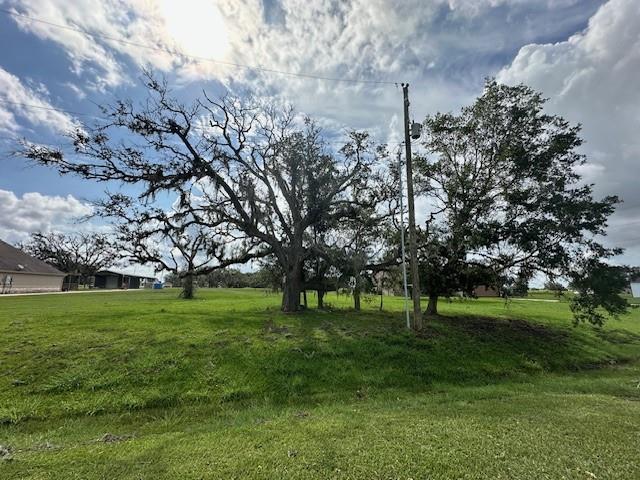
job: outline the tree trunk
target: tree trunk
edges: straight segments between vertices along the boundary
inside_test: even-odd
[[[325,290],[317,290],[317,308],[319,309],[323,309],[324,307],[324,303],[323,301],[325,292],[323,291]]]
[[[295,312],[300,310],[300,294],[302,290],[302,272],[300,266],[297,265],[288,270],[285,279],[285,283],[282,302],[282,311],[287,312]]]
[[[356,311],[360,311],[361,307],[360,290],[357,286],[353,291],[354,303],[354,308]]]
[[[431,316],[432,315],[437,315],[437,308],[438,296],[436,295],[430,295],[426,311],[426,314]]]
[[[182,290],[181,297],[185,299],[194,299],[194,295],[193,274],[188,273],[183,279],[182,286]]]
[[[303,303],[305,310],[308,308],[307,293],[307,291],[305,290],[303,290]]]
[[[380,300],[379,311],[383,311],[383,292],[381,289],[380,296]]]

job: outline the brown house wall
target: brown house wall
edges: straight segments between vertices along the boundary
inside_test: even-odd
[[[498,297],[499,293],[496,289],[491,287],[479,286],[474,291],[475,295],[479,297]]]

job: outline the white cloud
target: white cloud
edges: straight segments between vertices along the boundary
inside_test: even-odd
[[[266,2],[259,0],[158,0],[85,0],[81,2],[62,0],[6,0],[16,13],[43,20],[36,22],[23,17],[12,17],[21,29],[56,43],[64,48],[76,73],[90,73],[95,88],[103,89],[129,82],[135,78],[122,62],[125,57],[137,65],[149,65],[160,71],[175,73],[185,80],[219,80],[228,85],[249,80],[264,83],[265,89],[293,85],[293,93],[303,87],[320,95],[339,89],[351,94],[356,87],[303,81],[205,61],[177,57],[166,52],[134,46],[140,44],[200,57],[291,72],[310,73],[333,77],[368,78],[411,82],[432,66],[448,62],[451,50],[494,53],[504,47],[507,40],[520,43],[534,35],[566,28],[565,22],[573,20],[574,13],[570,8],[577,0],[552,0],[532,6],[524,0],[414,0],[399,2],[391,0],[277,0]],[[474,22],[475,18],[504,6],[519,9],[506,22],[489,17]],[[530,25],[529,21],[554,12],[563,17]],[[78,29],[100,36],[91,37],[77,31]],[[535,15],[528,15],[530,7],[536,11]]]
[[[519,45],[525,45],[511,63],[499,73],[499,79],[509,83],[526,82],[552,99],[549,106],[572,121],[584,123],[585,150],[593,161],[582,170],[586,178],[597,182],[599,194],[621,193],[625,201],[617,218],[634,220],[640,217],[640,195],[635,184],[640,176],[640,141],[636,131],[640,122],[640,91],[633,82],[640,77],[640,0],[611,0],[591,18],[587,30],[559,43],[541,44],[539,38],[559,38],[584,23],[600,0],[432,0],[409,0],[401,2],[390,0],[285,0],[265,2],[258,0],[165,0],[153,3],[147,0],[7,0],[17,12],[69,27],[64,29],[15,17],[20,29],[60,45],[68,55],[73,72],[84,75],[81,96],[91,88],[105,90],[131,82],[139,75],[125,64],[146,65],[178,77],[182,84],[198,81],[218,80],[237,94],[252,93],[293,103],[298,109],[319,119],[329,129],[338,131],[344,126],[370,129],[378,139],[386,139],[397,125],[390,120],[402,112],[402,92],[391,85],[383,86],[325,82],[266,73],[171,55],[165,52],[137,47],[130,43],[159,46],[187,54],[284,71],[316,74],[329,77],[361,78],[411,82],[412,113],[417,120],[434,111],[454,110],[472,101],[481,89],[483,76],[494,74]],[[14,111],[0,108],[0,125],[16,127]],[[90,37],[72,30],[77,28],[127,42]]]
[[[439,110],[451,110],[471,101],[481,87],[483,77],[495,71],[496,67],[487,67],[487,59],[544,35],[552,35],[584,20],[584,8],[573,8],[577,0],[550,0],[533,4],[524,0],[412,0],[397,2],[393,0],[275,0],[267,2],[262,0],[85,0],[81,3],[62,0],[6,0],[16,12],[68,27],[66,29],[20,17],[13,18],[21,29],[56,43],[66,51],[73,71],[84,77],[83,90],[98,89],[103,91],[119,85],[133,83],[140,74],[127,66],[125,62],[148,66],[177,78],[180,85],[217,80],[233,92],[284,101],[339,131],[345,127],[366,128],[383,141],[390,133],[385,129],[391,118],[402,110],[402,93],[392,85],[340,83],[283,75],[168,54],[162,51],[137,47],[133,44],[147,45],[195,56],[280,71],[353,79],[368,79],[411,83],[412,111],[417,119]],[[73,29],[80,29],[100,36],[90,37]]]
[[[120,56],[124,56],[138,65],[143,65],[167,72],[172,71],[184,61],[180,58],[163,50],[190,55],[217,57],[225,53],[226,35],[222,18],[215,4],[207,0],[164,0],[153,2],[142,0],[85,0],[81,2],[70,2],[66,0],[8,0],[7,4],[11,6],[16,14],[12,18],[21,29],[43,39],[55,42],[64,48],[71,63],[71,71],[77,75],[88,74],[94,89],[102,91],[115,86],[130,83],[138,74],[130,75]],[[43,21],[34,21],[25,17],[31,17]]]
[[[25,193],[21,197],[10,191],[0,189],[0,204],[2,208],[0,215],[0,239],[11,244],[16,244],[27,239],[32,232],[54,232],[71,234],[77,232],[99,232],[109,234],[111,230],[111,225],[99,225],[89,222],[78,222],[81,218],[93,213],[93,208],[70,195],[64,196],[49,196],[34,192]],[[141,265],[122,259],[114,264],[113,269],[125,273],[155,277],[154,267],[150,265]]]
[[[0,67],[0,90],[1,94],[0,109],[0,132],[17,133],[21,128],[16,117],[21,117],[34,126],[43,126],[53,131],[67,131],[75,127],[77,123],[70,115],[57,111],[48,109],[54,108],[47,99],[48,91],[42,84],[36,85],[37,91],[23,84],[19,78]]]
[[[21,197],[10,191],[0,189],[0,204],[2,208],[0,215],[0,239],[11,243],[23,240],[32,232],[62,231],[67,232],[88,228],[87,224],[78,225],[76,221],[81,217],[91,214],[93,210],[91,206],[82,202],[71,195],[63,196],[49,196],[34,192],[24,193]]]
[[[78,74],[84,71],[88,63],[100,66],[101,70],[96,77],[96,86],[100,87],[122,83],[125,77],[122,69],[110,51],[102,45],[86,35],[72,30],[79,27],[90,29],[97,27],[105,30],[105,34],[118,35],[118,31],[109,25],[108,18],[114,18],[114,26],[125,12],[118,11],[116,2],[85,1],[81,2],[74,2],[39,0],[8,1],[7,3],[17,8],[13,9],[22,14],[39,18],[49,22],[63,25],[68,28],[57,28],[49,24],[34,22],[22,17],[12,17],[20,28],[35,35],[40,38],[53,41],[64,46],[71,62],[71,70]]]
[[[86,92],[81,88],[77,85],[71,82],[65,82],[63,85],[73,92],[77,98],[77,99],[82,100],[86,98],[87,96]]]
[[[640,191],[637,186],[640,176],[640,137],[637,132],[640,125],[640,91],[637,80],[640,76],[640,3],[636,0],[610,0],[592,17],[586,30],[573,36],[566,41],[552,44],[533,44],[523,47],[511,64],[500,72],[497,79],[510,84],[524,82],[541,91],[550,98],[549,109],[562,115],[574,123],[583,123],[584,150],[591,162],[582,172],[588,180],[596,182],[596,193],[601,194],[619,194],[624,202],[611,222],[610,243],[631,247],[625,260],[640,265],[640,230],[636,227],[640,222]]]

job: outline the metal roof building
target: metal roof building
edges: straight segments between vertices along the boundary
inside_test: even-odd
[[[146,286],[152,285],[156,280],[154,277],[149,277],[107,270],[101,270],[94,275],[94,284],[95,288],[110,289],[137,289]]]

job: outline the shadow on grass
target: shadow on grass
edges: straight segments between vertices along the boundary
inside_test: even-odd
[[[402,315],[382,312],[359,313],[349,310],[326,312],[311,310],[295,315],[285,315],[271,308],[265,310],[246,312],[240,321],[234,312],[179,315],[157,321],[137,320],[126,336],[117,328],[110,330],[103,327],[95,337],[79,335],[62,344],[35,344],[13,361],[21,364],[22,386],[10,387],[14,402],[10,410],[0,411],[0,423],[17,423],[30,418],[92,415],[174,407],[187,404],[205,403],[227,408],[231,405],[241,406],[274,405],[302,406],[327,402],[363,400],[386,392],[424,392],[440,390],[447,385],[459,387],[490,385],[509,380],[527,380],[540,373],[579,370],[622,360],[629,354],[620,349],[639,342],[638,335],[616,330],[595,333],[591,330],[547,326],[522,320],[509,320],[472,316],[438,317],[430,321],[425,331],[418,335],[405,331]]]
[[[430,391],[437,385],[477,386],[510,380],[525,380],[538,373],[582,370],[628,360],[628,355],[616,350],[617,346],[593,335],[590,330],[547,326],[523,320],[508,320],[467,316],[434,318],[423,333],[415,335],[406,331],[399,315],[369,313],[365,321],[352,311],[341,311],[322,318],[322,314],[307,312],[300,316],[299,326],[296,330],[288,317],[280,317],[277,323],[269,318],[265,336],[273,343],[273,348],[257,351],[253,359],[260,365],[258,378],[260,396],[276,403],[317,402],[329,398],[358,398],[393,389],[411,392]]]
[[[616,344],[640,344],[640,335],[635,333],[619,329],[609,330],[597,329],[596,334],[599,338],[609,343]]]

